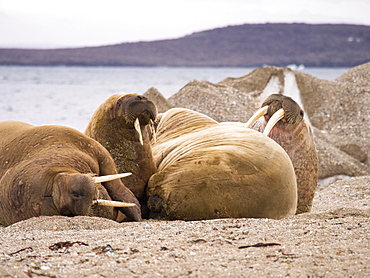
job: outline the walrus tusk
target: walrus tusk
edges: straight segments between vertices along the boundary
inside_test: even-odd
[[[133,203],[120,202],[118,201],[113,201],[101,199],[98,199],[93,201],[93,205],[109,206],[112,207],[132,207],[137,205]]]
[[[120,173],[122,174],[105,175],[106,176],[92,177],[94,183],[98,183],[105,182],[121,178],[126,177],[131,175],[133,173]]]
[[[283,108],[281,108],[272,115],[272,116],[269,120],[263,132],[264,136],[265,134],[267,137],[271,130],[274,126],[280,119],[284,117],[285,112],[284,112]]]
[[[249,128],[250,128],[257,119],[266,114],[268,110],[268,106],[265,106],[261,108],[256,111],[248,121],[245,125],[244,123],[244,127]]]
[[[154,123],[152,119],[150,119],[149,123],[150,129],[152,134],[153,142],[156,143],[156,133]]]
[[[142,146],[143,144],[143,140],[141,131],[139,119],[137,117],[134,123],[135,129],[138,132],[139,136],[139,140]]]

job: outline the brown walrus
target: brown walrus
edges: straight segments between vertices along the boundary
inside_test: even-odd
[[[220,124],[205,115],[191,110],[180,108],[174,108],[164,113],[157,128],[157,141],[152,148],[158,171],[149,180],[147,192],[148,196],[148,206],[151,211],[151,217],[167,219],[195,220],[230,217],[262,217],[278,219],[295,214],[297,205],[297,185],[292,162],[283,148],[270,138],[257,131],[243,127],[242,124],[226,123]]]
[[[313,136],[311,129],[309,125],[304,118],[304,113],[300,106],[290,97],[279,94],[272,94],[263,101],[262,106],[245,126],[263,132],[268,122],[270,123],[274,114],[279,116],[275,119],[278,120],[267,136],[278,142],[288,154],[292,161],[294,167],[297,180],[298,192],[298,197],[297,214],[310,211],[318,180],[318,158]],[[279,111],[282,113],[275,113]]]
[[[132,191],[139,200],[145,199],[145,191],[149,177],[156,172],[156,168],[153,159],[151,148],[151,130],[154,132],[153,125],[157,115],[157,110],[154,104],[145,97],[137,94],[117,94],[111,96],[100,105],[94,113],[84,133],[101,143],[109,152],[113,158],[117,166],[118,172],[130,172],[133,174],[124,180],[125,185]],[[153,127],[152,129],[147,127]]]
[[[43,215],[59,215],[70,216],[94,214],[114,218],[118,212],[102,211],[98,209],[96,213],[91,212],[93,201],[100,197],[110,200],[130,202],[137,205],[132,207],[117,208],[131,220],[141,220],[141,211],[138,201],[130,190],[126,188],[120,179],[111,180],[93,176],[113,175],[117,173],[116,167],[113,160],[107,151],[98,142],[71,128],[58,126],[42,126],[36,127],[25,123],[13,121],[0,122],[0,224],[7,226],[13,223],[33,217]]]

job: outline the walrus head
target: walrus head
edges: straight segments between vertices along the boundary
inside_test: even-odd
[[[129,129],[135,128],[139,135],[139,139],[141,144],[143,144],[143,140],[141,132],[141,126],[145,126],[149,125],[151,130],[152,135],[155,140],[154,122],[157,116],[157,111],[156,107],[153,102],[152,102],[145,97],[141,95],[135,94],[127,94],[120,97],[116,100],[116,104],[111,114],[111,119],[119,119],[122,125]]]
[[[94,199],[96,199],[98,194],[97,189],[94,184],[93,180],[90,176],[86,174],[74,173],[60,173],[55,176],[54,180],[53,193],[52,195],[54,203],[61,215],[68,216],[87,215]]]
[[[315,190],[317,185],[318,173],[318,162],[317,153],[311,129],[308,123],[304,118],[304,113],[300,106],[290,97],[279,94],[272,94],[264,100],[260,108],[250,119],[244,126],[251,128],[264,133],[282,146],[289,156],[293,164],[297,180],[298,190],[298,200],[297,213],[310,211]]]
[[[280,131],[291,132],[303,121],[304,117],[304,112],[296,102],[292,99],[290,97],[279,94],[272,94],[265,99],[262,104],[260,109],[252,116],[245,126],[249,128],[252,127],[252,129],[258,129],[266,135],[268,135],[272,132],[280,130]],[[254,128],[253,124],[262,116],[264,116],[265,122],[264,127]]]
[[[99,177],[94,177],[90,174],[72,173],[61,172],[54,177],[52,193],[52,197],[54,205],[61,215],[68,216],[87,215],[90,211],[91,206],[95,204],[103,206],[120,207],[131,207],[136,205],[131,203],[103,200],[98,199],[98,189],[96,184],[124,177],[130,175],[130,173],[111,175]]]

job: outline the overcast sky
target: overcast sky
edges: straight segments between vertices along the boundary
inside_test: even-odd
[[[105,0],[99,1],[87,0],[0,0],[0,47],[62,47],[93,46],[128,42],[145,41],[180,37],[194,32],[221,27],[250,23],[284,22],[289,23],[295,22],[308,23],[337,23],[370,25],[370,0],[364,0]]]

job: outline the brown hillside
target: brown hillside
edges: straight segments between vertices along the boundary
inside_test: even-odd
[[[223,66],[258,67],[266,64],[268,65],[285,66],[289,64],[301,64],[314,67],[350,67],[370,61],[370,26],[353,25],[323,24],[314,25],[308,24],[247,24],[236,26],[230,26],[196,33],[177,39],[145,42],[129,43],[96,47],[40,50],[30,49],[0,49],[0,65],[60,65],[101,66]]]

